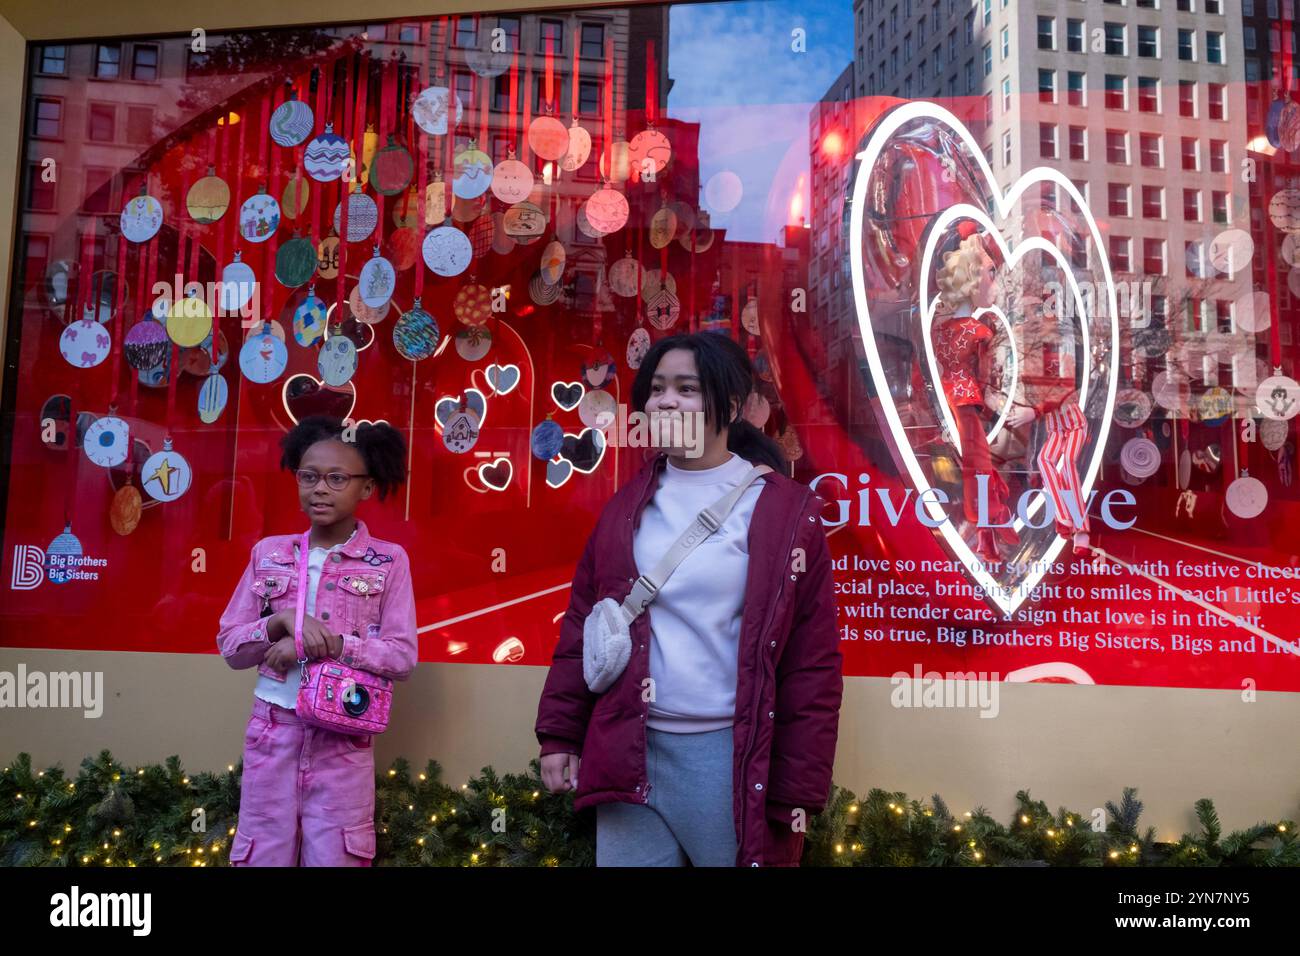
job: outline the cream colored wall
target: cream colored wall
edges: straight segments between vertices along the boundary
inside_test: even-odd
[[[899,710],[890,705],[890,683],[884,678],[847,679],[834,780],[862,794],[872,785],[922,798],[938,792],[956,812],[983,805],[1002,820],[1011,818],[1015,791],[1024,787],[1054,810],[1061,805],[1086,813],[1134,785],[1147,806],[1143,820],[1165,840],[1197,828],[1190,808],[1197,797],[1213,797],[1225,828],[1300,816],[1300,749],[1293,744],[1300,719],[1300,694],[1263,693],[1251,704],[1232,691],[1003,684],[998,718],[986,719],[969,710]],[[82,758],[106,748],[128,764],[155,762],[177,753],[189,770],[219,769],[238,760],[256,671],[231,671],[217,655],[200,655],[0,649],[0,671],[15,672],[20,661],[31,671],[103,670],[104,716],[88,720],[78,711],[0,710],[0,761],[26,749],[41,767],[56,762],[74,770]],[[500,771],[522,771],[537,753],[532,728],[545,668],[424,663],[398,691],[389,732],[378,739],[376,755],[381,768],[398,755],[408,758],[418,770],[429,757],[442,763],[446,783],[459,784],[488,764]]]
[[[22,123],[25,59],[25,39],[8,20],[0,15],[0,207],[5,213],[0,220],[0,329],[5,329],[7,320],[19,180],[20,139]],[[0,369],[3,365],[6,336],[0,334]]]

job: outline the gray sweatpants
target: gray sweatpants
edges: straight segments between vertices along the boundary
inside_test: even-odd
[[[671,866],[734,867],[737,849],[732,800],[733,730],[729,727],[716,731],[690,734],[662,732],[647,728],[647,770],[650,789],[648,804],[608,803],[597,806],[597,866]]]

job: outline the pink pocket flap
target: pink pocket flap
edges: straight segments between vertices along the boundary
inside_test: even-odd
[[[376,839],[373,821],[343,829],[345,847],[348,853],[361,858],[374,859],[376,847]]]
[[[229,858],[232,863],[246,861],[251,854],[254,843],[253,839],[241,831],[237,830],[231,849]]]

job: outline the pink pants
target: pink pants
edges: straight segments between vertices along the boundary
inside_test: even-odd
[[[334,733],[302,724],[294,712],[255,697],[245,737],[241,799],[238,825],[230,855],[231,866],[369,866],[375,854],[374,810],[375,806],[374,758],[371,739]]]
[[[1058,525],[1087,533],[1090,529],[1086,504],[1082,492],[1077,460],[1087,436],[1087,420],[1077,405],[1067,405],[1049,413],[1046,419],[1048,437],[1038,456],[1038,464],[1042,475],[1044,488],[1052,499]],[[1082,516],[1083,521],[1080,527],[1074,527],[1074,516],[1064,495],[1069,495]],[[1059,470],[1057,462],[1063,455],[1064,460]]]

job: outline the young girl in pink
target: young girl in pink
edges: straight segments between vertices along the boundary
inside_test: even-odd
[[[400,433],[386,424],[346,426],[338,419],[315,415],[304,419],[283,438],[281,465],[295,475],[301,507],[311,521],[309,554],[300,554],[301,533],[271,536],[259,541],[220,621],[217,646],[232,668],[259,668],[252,710],[245,736],[239,821],[230,856],[232,866],[369,866],[375,854],[374,808],[375,792],[372,738],[337,733],[301,723],[294,710],[301,674],[294,641],[295,610],[300,597],[305,603],[302,638],[307,660],[329,658],[397,681],[407,678],[417,662],[416,618],[408,557],[401,545],[371,537],[364,522],[354,516],[357,505],[377,492],[381,500],[405,481],[406,447]],[[307,593],[299,596],[299,561],[307,561]]]

